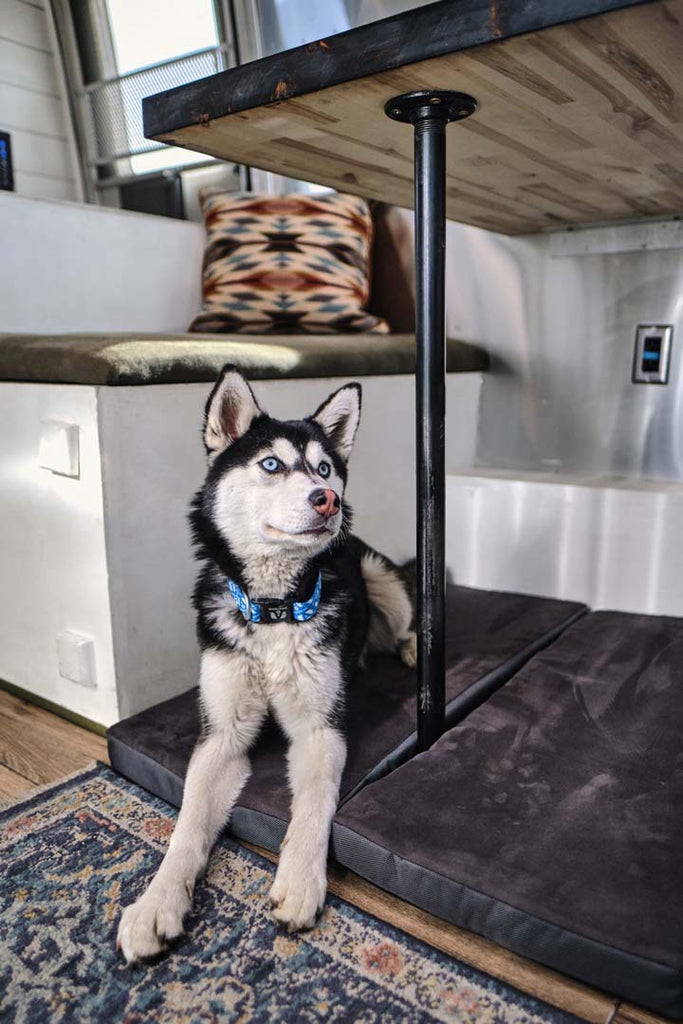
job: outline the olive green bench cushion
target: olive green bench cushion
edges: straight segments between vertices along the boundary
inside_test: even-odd
[[[15,334],[0,335],[0,380],[10,381],[117,386],[206,382],[213,381],[224,364],[233,363],[252,379],[309,378],[345,376],[373,376],[413,373],[415,366],[415,341],[413,335],[293,335],[269,336],[178,334],[74,334],[55,335]],[[447,346],[447,367],[449,372],[477,372],[487,368],[486,352],[478,346],[459,341],[448,341]]]

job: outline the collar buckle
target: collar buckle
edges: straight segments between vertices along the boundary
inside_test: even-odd
[[[292,601],[280,600],[272,598],[258,598],[256,602],[260,611],[260,622],[265,624],[284,623],[289,623],[294,622]]]

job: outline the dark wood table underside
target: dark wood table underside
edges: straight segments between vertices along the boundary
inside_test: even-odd
[[[145,133],[149,137],[219,157],[408,207],[413,203],[412,129],[386,119],[384,104],[397,94],[415,89],[452,89],[470,93],[479,101],[475,116],[448,128],[447,208],[449,218],[512,234],[578,224],[662,216],[683,213],[683,0],[446,0],[296,48],[145,99]]]

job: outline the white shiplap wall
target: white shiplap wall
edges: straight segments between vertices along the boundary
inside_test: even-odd
[[[10,132],[13,158],[16,193],[30,197],[73,200],[82,198],[75,167],[73,134],[63,91],[64,87],[48,16],[41,0],[0,0],[0,129]]]

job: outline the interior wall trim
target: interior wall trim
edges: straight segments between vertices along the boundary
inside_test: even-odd
[[[573,256],[683,248],[683,217],[672,217],[664,220],[649,221],[615,225],[595,226],[560,231],[551,233],[549,251],[551,257]]]

